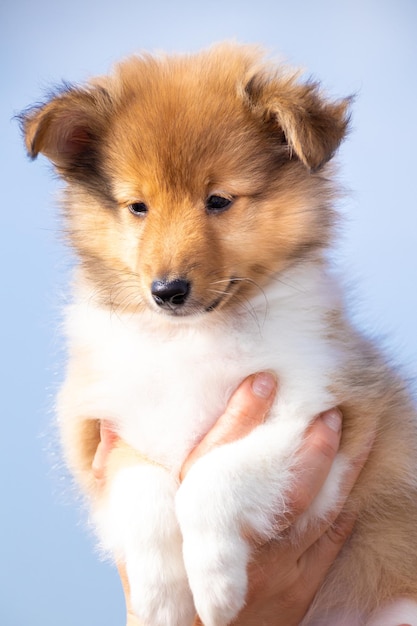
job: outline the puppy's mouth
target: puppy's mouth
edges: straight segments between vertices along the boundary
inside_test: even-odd
[[[236,290],[239,282],[237,278],[233,277],[228,281],[226,288],[207,306],[193,296],[192,284],[188,281],[182,278],[178,278],[171,280],[162,279],[153,281],[151,288],[151,293],[154,304],[157,305],[159,311],[166,315],[177,317],[187,317],[212,312],[223,306],[226,302]]]
[[[209,306],[205,308],[205,312],[209,313],[217,309],[220,305],[224,303],[236,289],[239,281],[235,278],[231,278],[225,290],[221,293],[219,297],[214,300]]]

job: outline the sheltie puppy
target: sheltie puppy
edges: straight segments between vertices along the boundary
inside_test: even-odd
[[[317,82],[303,82],[296,71],[270,65],[256,47],[222,44],[195,55],[135,56],[118,64],[111,75],[94,79],[82,87],[65,86],[43,105],[28,110],[21,116],[29,156],[48,156],[64,181],[63,210],[67,233],[79,260],[73,283],[73,299],[65,314],[69,356],[66,379],[56,403],[65,459],[90,502],[92,516],[102,546],[127,566],[135,614],[145,626],[190,626],[196,610],[205,626],[225,626],[235,619],[245,602],[251,533],[266,542],[276,535],[276,519],[286,511],[286,497],[295,478],[294,457],[313,418],[328,407],[340,406],[344,418],[341,447],[325,485],[302,522],[303,528],[320,521],[335,508],[346,471],[376,431],[374,447],[345,508],[360,512],[354,532],[326,578],[303,624],[365,624],[379,608],[400,598],[403,608],[388,625],[407,619],[417,624],[417,418],[406,384],[373,344],[352,327],[346,313],[342,291],[329,266],[327,251],[334,240],[336,186],[329,162],[347,132],[350,100],[333,101],[324,96]],[[232,392],[247,375],[263,369],[277,372],[280,392],[267,420],[244,438],[213,450],[197,461],[180,485],[179,472],[186,457],[221,414]],[[102,419],[111,421],[117,434],[137,455],[136,461],[127,453],[108,477],[106,490],[98,489],[91,468]]]

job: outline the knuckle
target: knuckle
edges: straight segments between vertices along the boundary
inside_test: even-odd
[[[335,521],[329,528],[327,531],[327,535],[330,541],[334,544],[339,545],[343,545],[351,533],[353,528],[353,520],[349,518],[340,518]]]
[[[315,447],[318,453],[327,460],[332,461],[336,455],[337,451],[337,447],[331,442],[326,439],[322,438],[315,443]]]
[[[286,611],[294,610],[294,607],[298,606],[305,601],[305,594],[304,585],[300,576],[297,580],[293,581],[282,591],[280,599],[280,604],[283,610]]]
[[[227,412],[230,420],[234,424],[244,427],[251,428],[257,424],[259,420],[258,412],[249,410],[249,407],[239,404],[234,404],[229,407]]]
[[[289,507],[291,512],[291,517],[295,518],[299,516],[305,512],[309,507],[311,503],[312,499],[311,495],[306,489],[300,488],[290,503]]]

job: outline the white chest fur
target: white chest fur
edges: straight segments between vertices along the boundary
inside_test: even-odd
[[[141,621],[157,626],[187,626],[193,622],[196,607],[206,626],[226,626],[244,603],[249,547],[238,529],[251,527],[257,536],[269,538],[292,482],[292,457],[310,420],[319,412],[336,404],[330,390],[333,378],[346,359],[342,347],[330,338],[329,325],[333,312],[340,307],[337,289],[319,264],[293,270],[234,313],[218,311],[191,320],[166,318],[151,311],[130,316],[112,313],[93,304],[91,293],[80,292],[66,319],[70,353],[67,379],[59,398],[58,413],[63,429],[72,422],[104,418],[113,421],[122,438],[158,464],[142,463],[120,469],[112,481],[107,498],[94,504],[94,521],[103,546],[126,564],[132,591],[132,604]],[[264,369],[275,370],[279,379],[279,394],[267,420],[244,439],[216,448],[197,461],[179,487],[178,472],[189,451],[220,416],[231,393],[245,376]],[[337,493],[346,463],[339,457],[309,515],[320,517],[327,513]],[[208,593],[207,580],[217,580],[217,586]],[[227,572],[221,563],[228,563]]]
[[[122,437],[145,454],[176,471],[189,451],[220,415],[231,393],[245,376],[263,369],[275,370],[280,380],[280,394],[270,419],[297,420],[301,418],[305,427],[305,419],[333,404],[328,391],[329,381],[343,355],[327,341],[329,314],[338,304],[337,293],[332,282],[319,267],[312,266],[291,272],[234,315],[214,312],[189,321],[167,319],[153,312],[121,316],[92,305],[90,298],[80,298],[69,310],[67,327],[73,363],[69,371],[78,370],[77,391],[72,411],[78,415],[110,419],[115,423]],[[80,370],[87,370],[84,377],[79,375]]]

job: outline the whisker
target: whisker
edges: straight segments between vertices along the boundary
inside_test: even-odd
[[[265,304],[263,319],[262,321],[259,317],[259,312],[253,305],[250,299],[241,296],[239,290],[235,293],[231,292],[231,297],[240,311],[251,316],[256,323],[260,333],[267,316],[268,310],[268,300],[264,290],[254,279],[247,277],[236,277],[231,281],[228,279],[216,279],[212,281],[210,289],[211,293],[222,296],[227,294],[228,289],[222,290],[215,289],[214,286],[224,285],[228,288],[231,283],[235,284],[238,283],[246,283],[255,287],[263,295]]]

